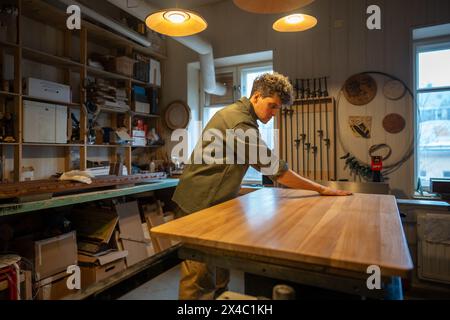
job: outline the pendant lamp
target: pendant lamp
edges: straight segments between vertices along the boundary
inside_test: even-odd
[[[152,30],[165,35],[175,37],[190,36],[204,31],[207,27],[207,22],[198,14],[192,11],[176,8],[174,9],[164,9],[151,14],[146,19],[146,25]]]
[[[296,32],[305,31],[312,28],[317,25],[318,21],[315,17],[308,15],[296,13],[296,14],[289,15],[278,20],[273,24],[273,29],[279,32]]]

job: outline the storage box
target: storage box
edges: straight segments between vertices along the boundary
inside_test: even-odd
[[[132,133],[133,138],[145,138],[145,131],[139,130],[133,130]]]
[[[72,232],[48,239],[37,241],[33,241],[32,236],[16,239],[14,245],[14,249],[21,255],[33,262],[36,274],[36,280],[39,280],[48,278],[62,272],[66,272],[67,268],[72,265],[77,265],[77,253],[76,232]]]
[[[37,283],[38,291],[37,296],[37,300],[59,300],[71,294],[75,293],[75,291],[71,290],[67,287],[67,280],[72,275],[65,272],[61,272],[55,276],[50,277],[42,280]]]
[[[135,112],[144,113],[149,114],[150,112],[150,105],[149,103],[145,103],[137,101],[135,103]]]
[[[147,140],[146,138],[134,137],[133,138],[132,146],[146,146],[147,144]]]
[[[108,60],[106,67],[107,70],[113,72],[118,73],[124,75],[128,77],[132,77],[133,75],[134,69],[134,65],[137,61],[126,56],[122,56],[120,57],[113,57],[109,59]]]
[[[71,101],[71,87],[63,84],[48,81],[29,77],[25,79],[25,94],[29,96],[43,99],[63,102],[70,103]]]
[[[101,281],[114,275],[126,269],[125,258],[128,254],[128,251],[117,251],[101,256],[97,257],[93,257],[80,254],[79,258],[81,273],[81,282],[82,290],[93,284],[97,282]]]
[[[24,136],[23,138],[24,142],[35,143],[59,143],[63,144],[67,143],[67,108],[68,107],[32,101],[24,100],[24,112],[23,117],[24,125],[23,130]]]

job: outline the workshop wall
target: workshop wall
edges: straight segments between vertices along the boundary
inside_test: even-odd
[[[412,76],[411,31],[413,27],[444,23],[448,23],[450,14],[450,2],[438,0],[375,0],[371,1],[351,0],[320,0],[301,11],[317,16],[319,22],[316,28],[302,33],[286,34],[273,31],[271,26],[278,16],[250,14],[237,8],[230,0],[198,8],[198,12],[209,22],[208,29],[199,36],[212,43],[215,58],[231,56],[261,51],[274,50],[274,69],[288,76],[292,79],[330,76],[330,93],[335,96],[347,78],[356,73],[372,70],[386,72],[404,80],[411,88],[413,80]],[[387,163],[398,160],[407,148],[413,136],[413,115],[412,102],[409,98],[396,102],[386,101],[381,92],[384,79],[376,77],[379,84],[379,95],[366,107],[354,107],[349,105],[343,96],[340,103],[339,119],[344,129],[342,139],[349,150],[363,160],[369,161],[367,153],[371,145],[378,143],[387,143],[394,149],[392,157]],[[170,96],[177,97],[187,100],[187,81],[183,73],[186,69],[186,63],[195,61],[199,58],[188,49],[169,38],[168,45],[168,68],[165,80],[165,87]],[[403,197],[410,197],[414,188],[414,162],[412,158],[399,170],[390,176],[390,186],[394,193]],[[373,139],[355,141],[347,125],[349,115],[372,116],[374,125],[372,133]],[[384,116],[394,111],[406,118],[407,126],[400,135],[387,135],[379,124]],[[374,4],[380,5],[382,13],[382,31],[371,31],[366,28],[367,7]],[[354,179],[343,169],[345,163],[338,159],[338,179]],[[338,157],[345,154],[342,145],[338,144]]]

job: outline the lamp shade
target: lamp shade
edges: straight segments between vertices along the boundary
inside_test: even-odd
[[[268,14],[282,13],[291,11],[305,6],[313,2],[315,0],[233,0],[236,6],[237,6],[243,10],[253,13]]]
[[[148,16],[145,21],[147,26],[152,30],[164,35],[176,37],[188,36],[203,32],[207,27],[207,22],[197,13],[188,10],[178,9],[166,9],[158,11]]]
[[[312,28],[317,25],[318,22],[316,18],[312,16],[303,14],[293,14],[282,18],[276,21],[273,25],[273,29],[279,32],[296,32],[305,31]]]

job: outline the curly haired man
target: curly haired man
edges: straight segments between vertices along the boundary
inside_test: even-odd
[[[227,160],[224,154],[215,154],[216,158],[214,163],[193,161],[196,153],[206,157],[204,150],[213,142],[202,139],[197,145],[191,158],[191,163],[186,167],[172,200],[178,205],[177,216],[181,217],[235,198],[239,193],[242,181],[247,171],[250,166],[262,172],[273,180],[289,188],[311,190],[327,196],[347,196],[349,192],[331,189],[304,178],[288,168],[287,163],[277,157],[277,154],[271,151],[260,137],[258,129],[258,120],[264,123],[268,123],[282,107],[292,104],[293,89],[287,77],[277,73],[267,74],[260,75],[254,82],[250,99],[245,97],[217,112],[207,125],[202,136],[209,130],[225,134],[231,130],[246,132],[246,137],[240,138],[238,134],[232,141],[232,147],[239,144],[243,146],[242,150],[246,150],[245,155],[234,154],[234,162]],[[229,271],[224,269],[192,261],[183,261],[181,268],[181,277],[179,291],[180,300],[203,299],[213,299],[226,290],[229,280]],[[259,155],[253,157],[254,161],[249,160],[255,155],[250,150],[256,144],[257,149],[252,150],[263,151],[269,161],[263,161]],[[229,149],[229,140],[225,143],[221,142]]]

